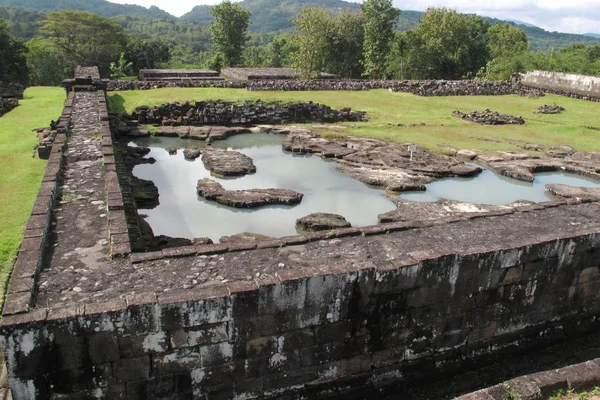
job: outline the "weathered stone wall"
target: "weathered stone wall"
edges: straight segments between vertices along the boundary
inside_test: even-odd
[[[241,103],[202,101],[194,103],[187,102],[183,103],[169,103],[153,107],[139,107],[132,113],[131,118],[137,120],[141,124],[157,124],[171,126],[186,125],[275,124],[313,122],[328,122],[361,121],[366,120],[366,113],[345,108],[340,110],[335,110],[325,105],[309,102],[267,104],[259,101]]]
[[[301,272],[283,269],[270,280],[226,283],[221,286],[176,293],[134,295],[108,303],[55,309],[39,309],[26,314],[4,317],[1,326],[13,396],[18,399],[64,396],[106,396],[111,399],[125,393],[134,398],[191,395],[195,398],[278,398],[287,393],[301,393],[309,397],[318,395],[344,396],[363,390],[384,390],[388,384],[417,383],[466,369],[506,351],[516,351],[598,328],[600,308],[599,233],[591,233],[498,249],[482,249],[462,253],[440,248],[434,251],[416,251],[386,267],[369,263],[347,267],[328,265]]]
[[[600,101],[600,77],[572,74],[568,74],[556,72],[540,71],[536,71],[528,72],[522,76],[521,81],[522,85],[535,88],[541,89],[547,92],[587,100],[596,101]]]

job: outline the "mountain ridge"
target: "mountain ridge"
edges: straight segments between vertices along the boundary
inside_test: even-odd
[[[155,6],[148,8],[136,5],[112,3],[106,0],[0,0],[0,16],[9,19],[21,10],[35,10],[41,18],[43,12],[70,9],[93,12],[108,17],[125,16],[123,17],[156,19],[207,26],[213,19],[209,5],[199,5],[180,17],[176,17]],[[246,7],[252,14],[249,31],[261,34],[289,30],[293,29],[292,19],[303,7],[312,6],[323,7],[332,12],[339,12],[344,9],[359,11],[360,7],[359,3],[352,3],[342,0],[244,0],[236,4]],[[526,33],[534,50],[544,50],[550,48],[560,48],[576,43],[583,43],[587,45],[600,45],[600,34],[591,33],[583,35],[554,32],[550,32],[530,24],[523,25],[520,21],[509,21],[481,16],[491,23],[510,23],[521,27]],[[423,13],[418,11],[408,10],[403,10],[396,27],[399,31],[413,28],[417,24]],[[18,30],[23,28],[13,27],[12,32],[20,37],[29,38],[32,34],[32,28],[25,34],[21,34]],[[7,11],[6,6],[12,9]]]

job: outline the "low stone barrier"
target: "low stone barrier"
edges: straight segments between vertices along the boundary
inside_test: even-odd
[[[204,101],[200,102],[170,103],[150,108],[145,106],[139,107],[130,116],[141,124],[157,124],[170,126],[189,125],[228,125],[251,124],[276,124],[314,122],[324,122],[363,121],[367,118],[365,112],[353,111],[349,108],[344,108],[340,110],[335,110],[325,105],[309,102],[285,103],[264,103],[260,101],[240,103]]]
[[[191,87],[244,88],[250,91],[336,91],[340,90],[347,91],[361,91],[379,89],[388,89],[394,92],[407,92],[422,96],[488,95],[499,95],[516,94],[532,96],[543,96],[543,91],[524,87],[517,83],[506,81],[489,82],[464,80],[460,81],[430,80],[425,81],[393,80],[357,80],[347,79],[343,80],[325,79],[308,80],[273,79],[269,80],[240,80],[218,81],[197,80],[181,81],[155,81],[151,82],[137,81],[108,81],[108,91],[131,90],[144,90],[167,87]]]

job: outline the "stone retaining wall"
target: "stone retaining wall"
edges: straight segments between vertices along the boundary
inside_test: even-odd
[[[576,98],[593,101],[600,102],[600,77],[544,71],[536,71],[528,72],[521,77],[521,83],[525,86],[541,89],[547,92],[566,96]]]
[[[132,113],[131,118],[137,120],[141,124],[155,124],[171,126],[186,125],[213,125],[268,124],[302,123],[307,122],[328,122],[363,121],[367,118],[365,112],[353,111],[349,108],[344,108],[340,110],[335,110],[325,105],[309,102],[267,104],[260,101],[240,103],[203,101],[194,103],[169,103],[153,107],[139,107]]]
[[[376,260],[352,264],[327,264],[300,271],[282,269],[269,279],[234,282],[176,293],[131,295],[114,301],[55,309],[42,308],[26,313],[5,316],[0,324],[13,395],[16,399],[85,396],[115,398],[127,394],[130,398],[188,396],[196,398],[280,398],[284,395],[341,399],[364,394],[381,398],[393,397],[401,383],[413,385],[447,376],[504,354],[559,341],[598,329],[600,277],[599,269],[600,233],[595,229],[570,237],[549,235],[544,241],[458,250],[438,246],[429,250],[415,250],[382,265]],[[585,214],[598,211],[596,204],[579,210]],[[393,231],[407,224],[380,226]],[[224,251],[214,244],[208,254]],[[539,206],[551,210],[554,203]]]

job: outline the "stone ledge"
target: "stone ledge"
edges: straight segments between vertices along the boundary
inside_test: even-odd
[[[523,376],[482,390],[457,397],[456,400],[501,400],[513,395],[520,400],[531,400],[546,399],[554,394],[559,390],[568,390],[583,391],[591,389],[596,386],[600,385],[600,357],[594,360],[554,370],[551,370]]]

